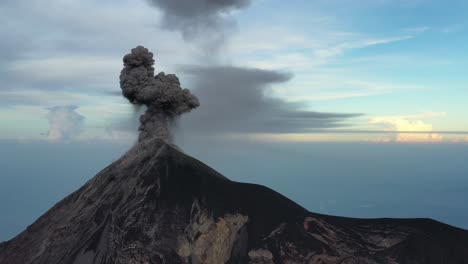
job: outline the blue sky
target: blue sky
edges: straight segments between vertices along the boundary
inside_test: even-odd
[[[280,41],[298,40],[296,45],[285,43],[283,47],[265,56],[263,50],[257,53],[262,62],[261,66],[274,67],[273,62],[296,73],[296,77],[291,83],[289,89],[282,89],[280,94],[292,100],[306,98],[310,100],[311,107],[329,111],[344,110],[365,113],[369,116],[405,116],[419,114],[426,112],[439,112],[440,116],[423,122],[434,125],[433,130],[446,131],[454,130],[463,131],[468,127],[464,117],[468,109],[463,105],[467,98],[467,79],[464,73],[467,65],[466,54],[463,43],[467,41],[465,12],[468,3],[460,1],[361,1],[357,4],[352,1],[265,1],[258,4],[260,6],[268,2],[271,11],[263,14],[259,11],[255,13],[255,19],[248,19],[249,10],[245,13],[246,21],[241,27],[263,20],[265,24],[271,21],[281,21],[284,34]]]
[[[466,12],[468,5],[465,1],[389,1],[385,0],[356,2],[350,1],[294,1],[256,0],[246,8],[227,14],[232,25],[225,33],[226,37],[217,60],[223,64],[289,72],[295,77],[285,83],[269,85],[266,96],[280,98],[288,102],[301,102],[303,109],[324,112],[357,113],[364,115],[346,121],[346,129],[356,131],[368,130],[437,132],[458,131],[457,135],[439,133],[436,141],[466,141],[468,128],[466,101],[468,97],[468,82],[465,72],[468,61],[464,47],[468,37]],[[133,118],[131,107],[119,96],[118,77],[121,66],[121,57],[136,45],[142,44],[156,52],[157,68],[169,72],[178,72],[184,86],[191,88],[191,79],[178,69],[182,65],[207,64],[203,42],[199,39],[184,39],[179,32],[161,27],[161,11],[144,1],[99,2],[88,0],[79,2],[54,0],[40,1],[3,1],[0,10],[2,14],[0,31],[5,38],[2,47],[0,98],[0,139],[47,139],[51,124],[47,116],[54,107],[71,107],[85,119],[80,126],[80,133],[74,133],[76,139],[116,138],[120,140],[130,140],[134,135],[115,132],[110,135],[109,125]],[[384,134],[378,137],[362,133],[361,137],[349,136],[348,140],[377,141],[398,141],[393,134]],[[423,133],[417,141],[434,142],[433,138]],[[316,141],[317,135],[301,136]],[[276,139],[289,140],[289,134]],[[259,137],[264,135],[247,135]]]
[[[0,8],[0,164],[5,170],[0,175],[0,199],[12,203],[0,203],[0,240],[6,239],[21,231],[56,202],[75,189],[124,152],[136,140],[139,115],[143,109],[136,110],[120,95],[119,78],[123,56],[137,45],[143,45],[155,52],[157,72],[177,73],[183,85],[200,97],[201,107],[181,119],[176,128],[176,144],[232,179],[259,183],[272,187],[315,212],[362,217],[430,217],[465,228],[468,221],[467,192],[468,100],[468,55],[465,49],[468,42],[468,1],[418,0],[290,0],[254,0],[249,6],[221,15],[226,26],[221,31],[210,31],[188,38],[179,31],[163,26],[163,11],[143,0],[82,0],[1,0]],[[186,67],[220,67],[256,77],[271,76],[281,81],[244,82],[235,79],[219,89],[220,93],[240,90],[222,113],[228,113],[254,96],[253,100],[263,112],[251,118],[248,107],[224,120],[214,109],[210,98],[223,97],[217,93],[209,97]],[[323,118],[310,119],[307,124],[289,124],[287,116],[312,110]],[[199,117],[212,118],[215,125],[204,130],[194,125]],[[269,118],[284,123],[269,127],[255,125]],[[225,37],[212,49],[217,36],[212,34],[221,34]],[[253,95],[244,89],[259,89]]]

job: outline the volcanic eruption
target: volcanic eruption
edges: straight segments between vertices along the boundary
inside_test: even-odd
[[[199,106],[198,100],[187,89],[182,89],[176,76],[161,73],[154,76],[153,55],[144,47],[138,47],[124,57],[124,67],[120,77],[123,94],[130,102],[148,107],[146,113],[141,117],[140,140],[124,155],[101,171],[83,186],[59,202],[15,238],[0,244],[0,264],[261,264],[305,263],[312,264],[468,264],[468,232],[430,219],[359,219],[324,215],[311,212],[284,196],[264,186],[232,181],[201,162],[187,155],[168,141],[170,134],[168,126],[177,116]]]
[[[147,110],[140,118],[139,137],[139,141],[156,137],[169,141],[173,138],[169,127],[176,117],[192,110],[200,105],[198,98],[192,94],[189,89],[185,89],[181,88],[179,78],[174,74],[166,74],[161,72],[155,76],[153,53],[150,52],[142,46],[138,46],[123,58],[124,66],[120,75],[120,86],[122,90],[122,94],[133,104],[146,106]]]

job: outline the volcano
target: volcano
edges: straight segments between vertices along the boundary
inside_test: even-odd
[[[0,264],[7,264],[115,264],[152,264],[205,263],[209,264],[236,263],[291,263],[394,264],[398,263],[419,264],[459,264],[468,263],[468,232],[430,219],[358,219],[323,215],[310,212],[277,192],[260,185],[234,182],[197,160],[185,154],[174,145],[159,139],[152,139],[138,143],[118,160],[100,172],[82,187],[58,203],[24,231],[11,240],[0,244]]]

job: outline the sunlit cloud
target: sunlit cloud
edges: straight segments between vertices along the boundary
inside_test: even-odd
[[[258,133],[246,135],[230,135],[230,138],[235,139],[244,139],[256,141],[261,142],[355,142],[366,141],[362,134],[353,133],[349,134],[343,133],[324,132],[320,133],[278,133],[274,134],[270,133]]]
[[[415,115],[397,116],[387,116],[371,118],[368,123],[383,126],[385,131],[396,132],[400,132],[393,135],[383,137],[381,141],[386,142],[390,141],[401,142],[439,142],[443,141],[443,136],[437,133],[433,133],[433,125],[418,119],[421,118],[428,118],[440,116],[444,116],[445,113],[429,112]]]
[[[409,143],[416,142],[414,143],[421,142],[442,142],[444,138],[441,134],[433,133],[420,133],[422,134],[416,133],[400,133],[398,134],[397,135],[396,142],[405,142]]]
[[[329,130],[315,131],[308,133],[252,133],[246,134],[234,133],[223,135],[223,140],[230,140],[250,142],[283,143],[371,143],[398,143],[396,144],[407,143],[423,144],[432,143],[468,143],[468,131],[448,131],[436,132],[432,131],[428,132],[420,131],[410,132],[359,130],[349,130],[331,129]]]
[[[399,117],[377,117],[373,118],[368,121],[372,124],[382,124],[387,127],[384,129],[390,131],[413,132],[432,132],[432,125],[424,122],[420,120],[410,120]]]

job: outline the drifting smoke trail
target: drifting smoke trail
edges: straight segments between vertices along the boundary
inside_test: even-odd
[[[165,0],[149,0],[149,2],[161,9],[164,15],[162,21],[164,27],[171,30],[179,30],[186,39],[203,38],[207,38],[209,34],[207,32],[215,33],[218,38],[223,38],[225,33],[224,31],[229,25],[234,23],[229,21],[229,14],[233,11],[239,10],[248,7],[252,0]]]
[[[172,136],[170,127],[176,117],[184,113],[189,112],[200,105],[197,97],[191,94],[190,90],[181,88],[179,80],[177,76],[173,74],[165,75],[163,71],[155,76],[153,67],[154,63],[153,54],[143,47],[139,46],[131,50],[130,54],[125,55],[123,59],[124,65],[120,75],[120,85],[122,90],[122,94],[132,103],[138,105],[145,105],[147,108],[146,112],[140,117],[139,138],[139,142],[151,138],[158,137],[168,141],[172,141]]]
[[[159,9],[163,14],[160,25],[163,29],[180,32],[185,40],[190,40],[191,44],[199,47],[203,60],[215,61],[220,58],[222,49],[229,38],[230,32],[236,28],[236,23],[234,13],[246,8],[251,4],[252,0],[148,0],[148,2]]]

